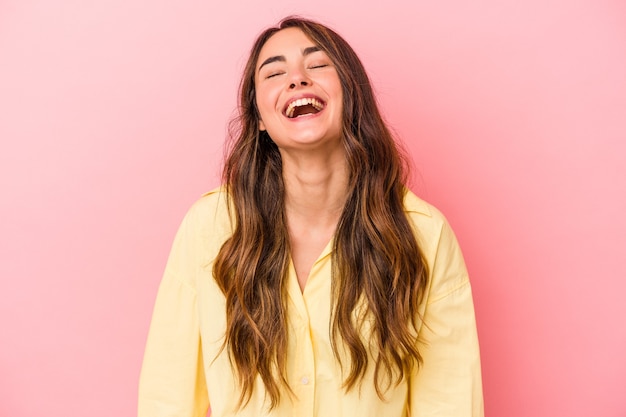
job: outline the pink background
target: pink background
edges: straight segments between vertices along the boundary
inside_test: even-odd
[[[137,380],[154,297],[174,233],[188,206],[203,192],[217,186],[226,124],[235,106],[235,93],[241,68],[256,33],[289,13],[299,13],[324,21],[342,33],[360,54],[375,84],[385,115],[414,157],[413,189],[446,213],[463,247],[473,281],[483,361],[486,410],[488,417],[626,416],[626,109],[626,3],[620,0],[422,1],[343,2],[322,0],[295,7],[285,1],[243,2],[118,0],[94,1],[0,0],[0,416],[131,416],[135,413]]]

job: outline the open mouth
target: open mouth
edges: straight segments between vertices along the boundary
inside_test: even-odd
[[[301,98],[295,100],[290,103],[285,110],[285,115],[289,118],[294,118],[305,115],[318,113],[320,111],[325,107],[325,103],[318,99],[314,98]]]

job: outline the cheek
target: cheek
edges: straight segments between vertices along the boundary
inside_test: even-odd
[[[264,122],[265,121],[272,123],[271,122],[271,113],[267,106],[265,106],[261,103],[257,102],[258,116],[259,116],[260,124],[261,129],[264,130],[266,129]]]
[[[265,106],[263,100],[257,97],[255,101],[256,105],[256,108],[260,118],[263,118],[265,111]]]
[[[334,77],[325,80],[325,88],[328,93],[337,101],[343,101],[343,91],[341,83],[338,77]]]
[[[272,115],[273,110],[273,106],[270,99],[266,95],[262,95],[257,93],[257,97],[255,101],[258,114],[259,118],[259,129],[264,131],[268,129],[264,121],[269,121]]]
[[[338,84],[335,86],[334,95],[336,107],[339,113],[342,114],[343,112],[344,103],[343,96],[343,91],[341,87],[342,86]]]
[[[260,89],[256,91],[256,102],[257,108],[261,116],[268,112],[273,110],[273,102],[271,94],[265,89]]]

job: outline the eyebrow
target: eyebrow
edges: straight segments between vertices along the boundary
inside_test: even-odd
[[[283,55],[276,55],[278,56],[273,56],[266,59],[259,67],[257,71],[260,71],[262,67],[268,64],[270,64],[274,62],[285,62],[286,60],[285,56]],[[317,46],[312,46],[304,49],[302,53],[303,56],[306,56],[318,51],[322,50]]]

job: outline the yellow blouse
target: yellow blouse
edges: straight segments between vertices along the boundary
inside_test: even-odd
[[[416,342],[424,361],[410,376],[388,391],[384,400],[379,399],[374,388],[371,365],[361,386],[346,392],[342,388],[343,376],[330,345],[329,330],[332,246],[330,242],[314,264],[303,292],[299,288],[294,268],[290,267],[288,289],[289,355],[287,359],[288,382],[296,395],[294,399],[284,392],[277,408],[268,411],[262,382],[257,381],[251,401],[245,408],[237,411],[238,387],[226,348],[220,353],[226,322],[224,296],[212,278],[212,261],[231,232],[224,191],[217,189],[205,195],[194,204],[184,219],[175,239],[158,293],[148,338],[139,386],[138,417],[204,417],[210,405],[212,417],[315,417],[424,417],[429,416],[456,417],[483,416],[483,406],[479,350],[471,291],[466,269],[456,238],[442,214],[410,192],[405,196],[405,209],[414,225],[417,237],[430,271],[429,287],[420,309],[424,319]]]

